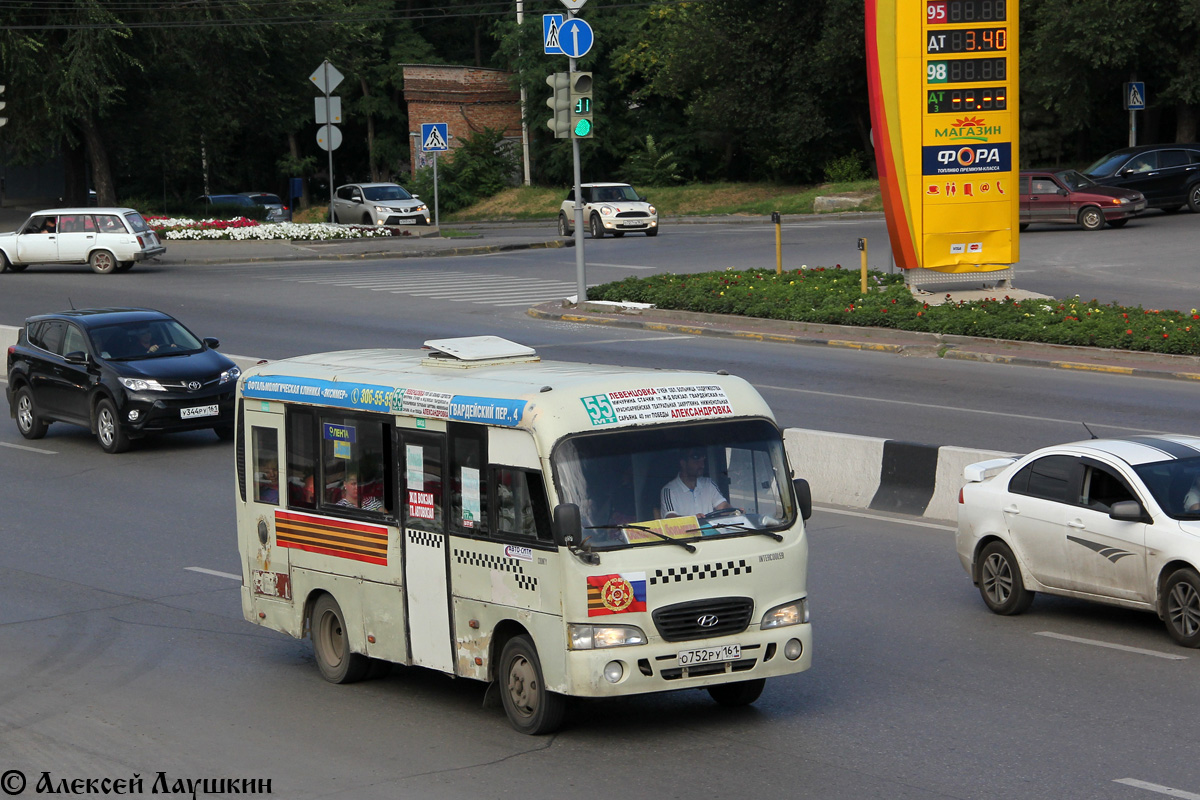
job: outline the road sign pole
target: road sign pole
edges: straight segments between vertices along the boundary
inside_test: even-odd
[[[575,209],[576,266],[577,276],[577,303],[580,307],[587,301],[586,266],[584,247],[584,235],[583,204],[581,190],[581,164],[579,138],[572,136]],[[569,58],[569,73],[574,73],[576,69],[576,58]]]
[[[324,92],[326,111],[326,137],[328,145],[327,150],[328,158],[329,206],[330,222],[333,223],[335,219],[334,210],[334,179],[332,154],[333,150],[332,133],[332,119],[330,113],[330,100],[329,61],[325,60],[323,65],[324,73]]]
[[[1136,111],[1132,109],[1129,112],[1129,147],[1135,147],[1136,145],[1137,130],[1136,121]]]
[[[433,151],[433,160],[434,198],[434,218],[435,226],[440,228],[439,205],[438,169],[438,151]]]

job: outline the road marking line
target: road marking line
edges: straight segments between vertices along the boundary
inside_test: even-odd
[[[640,265],[632,265],[589,261],[587,262],[588,266],[608,267],[612,268],[638,270],[653,270],[657,267]]]
[[[813,505],[814,510],[830,513],[857,517],[880,521],[897,523],[912,526],[929,528],[953,532],[957,530],[955,526],[949,526],[935,523],[905,519],[882,515],[872,514],[816,505]]]
[[[58,451],[54,451],[21,445],[0,442],[0,446],[31,452],[43,454],[49,454],[51,455],[58,454]]]
[[[186,570],[219,577],[222,577],[241,582],[243,576],[230,573],[199,567],[188,567],[184,569]]]
[[[1131,778],[1123,778],[1121,779],[1115,779],[1114,782],[1142,789],[1185,800],[1200,800],[1200,794],[1193,793]]]
[[[841,399],[859,400],[957,412],[1016,418],[1026,420],[1078,425],[1078,419],[1063,419],[1034,416],[1027,414],[993,411],[932,404],[921,402],[905,401],[856,395],[808,390],[791,387],[763,384],[755,384],[756,388],[767,389],[815,395]],[[1171,432],[1100,423],[1101,427],[1119,430],[1150,434],[1169,435]]]
[[[1055,633],[1050,631],[1038,631],[1034,635],[1117,650],[1161,658],[1169,660],[1188,660],[1187,656],[1180,655],[1122,645],[1096,640]]]

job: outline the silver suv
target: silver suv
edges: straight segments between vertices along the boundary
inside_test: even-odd
[[[346,224],[382,225],[430,225],[430,214],[427,205],[395,183],[364,183],[345,185],[337,188],[333,201],[335,222]]]
[[[581,186],[585,222],[592,238],[600,239],[607,233],[619,238],[627,232],[642,232],[651,237],[658,235],[658,220],[656,208],[639,195],[630,184],[618,183],[588,183]],[[575,194],[572,189],[561,205],[558,221],[559,235],[564,236],[573,235]]]

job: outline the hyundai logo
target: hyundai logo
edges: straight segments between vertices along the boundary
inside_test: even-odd
[[[710,628],[716,626],[719,621],[717,615],[707,614],[697,618],[697,624],[703,628]]]
[[[187,383],[187,389],[194,391],[200,389],[202,385],[201,382],[193,380]]]

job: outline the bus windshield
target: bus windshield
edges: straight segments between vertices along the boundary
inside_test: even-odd
[[[571,437],[558,444],[551,458],[560,501],[579,505],[587,545],[598,550],[709,538],[744,536],[791,526],[795,513],[779,428],[766,420],[740,420],[658,428],[633,428]]]

